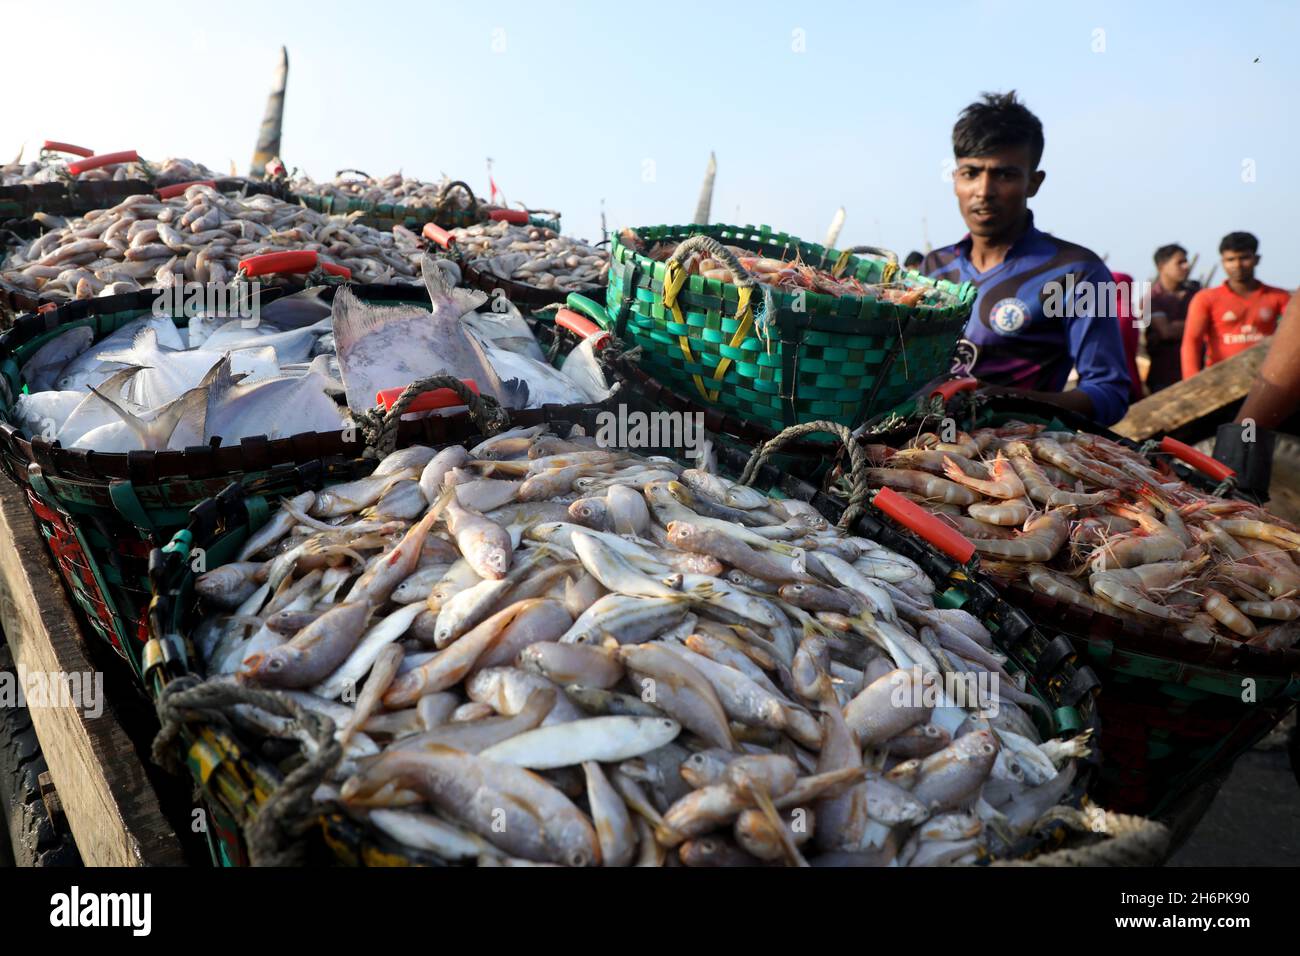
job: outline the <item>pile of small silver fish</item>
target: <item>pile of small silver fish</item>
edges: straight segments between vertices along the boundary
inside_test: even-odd
[[[1196,644],[1241,643],[1272,650],[1287,649],[1300,639],[1300,530],[1253,503],[1206,494],[1121,444],[1084,432],[1053,432],[1040,425],[1013,423],[954,435],[950,443],[933,433],[921,433],[898,450],[878,444],[868,450],[881,467],[868,470],[868,481],[912,497],[971,540],[986,572],[1087,611],[1169,630]]]
[[[217,179],[219,175],[200,163],[182,158],[168,158],[156,167],[134,162],[114,164],[84,171],[73,177],[69,174],[66,162],[60,159],[46,158],[23,163],[17,162],[0,166],[0,186],[29,185],[74,180],[78,182],[139,180],[154,180],[179,183],[188,181]]]
[[[539,226],[520,226],[502,221],[450,230],[467,261],[477,269],[538,288],[565,291],[578,291],[605,283],[609,267],[609,254],[580,240],[560,235],[548,228]]]
[[[324,258],[350,268],[354,281],[375,283],[408,280],[416,276],[423,243],[414,234],[400,226],[388,233],[354,222],[355,216],[330,216],[266,195],[247,196],[224,194],[207,185],[193,185],[182,195],[164,201],[151,194],[133,195],[110,209],[92,211],[17,247],[0,276],[6,283],[53,300],[117,294],[179,282],[223,283],[235,277],[241,259],[265,253],[293,250],[313,250]]]
[[[288,182],[289,189],[297,194],[330,197],[341,200],[349,200],[408,207],[436,207],[443,192],[452,180],[445,176],[438,182],[427,182],[403,176],[400,172],[378,179],[361,174],[345,175],[345,170],[329,182],[317,182],[306,176],[295,177]],[[463,189],[454,189],[447,193],[445,203],[456,209],[465,210],[470,207],[470,195]]]
[[[1026,708],[1045,708],[1009,675],[988,631],[967,612],[935,608],[932,583],[914,563],[870,540],[838,533],[806,502],[772,499],[705,469],[600,446],[576,428],[563,439],[539,427],[504,432],[471,449],[410,447],[385,458],[369,477],[291,498],[248,539],[234,562],[199,574],[194,585],[205,612],[191,638],[210,679],[278,689],[334,723],[343,758],[316,793],[404,846],[479,865],[934,865],[971,862],[1016,840],[1067,796],[1088,741],[1041,741]],[[982,715],[954,700],[945,682],[930,699],[913,692],[944,674],[990,677],[994,704]],[[241,704],[237,722],[258,733],[285,733],[285,719]]]
[[[108,452],[174,449],[205,445],[218,436],[228,445],[250,436],[286,437],[301,433],[337,431],[344,425],[343,411],[332,396],[342,391],[331,343],[332,329],[330,304],[319,299],[319,288],[283,297],[261,308],[257,321],[211,315],[195,315],[182,330],[170,316],[147,315],[126,324],[96,344],[89,326],[75,326],[48,341],[25,362],[20,373],[29,390],[18,397],[11,418],[28,435],[61,442],[64,446]]]

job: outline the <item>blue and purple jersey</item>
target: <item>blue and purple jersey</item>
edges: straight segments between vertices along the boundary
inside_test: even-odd
[[[930,253],[919,270],[930,277],[974,284],[979,290],[963,340],[959,345],[957,374],[969,374],[992,384],[1041,391],[1062,391],[1073,367],[1079,372],[1078,387],[1091,397],[1094,421],[1108,425],[1122,418],[1129,404],[1130,382],[1117,314],[1113,308],[1115,289],[1111,272],[1092,251],[1035,229],[1031,213],[1027,231],[1012,245],[1003,262],[983,273],[976,272],[970,260],[971,237]]]

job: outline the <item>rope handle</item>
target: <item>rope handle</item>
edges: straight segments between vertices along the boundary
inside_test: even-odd
[[[854,440],[850,428],[832,421],[822,420],[790,426],[755,449],[740,478],[740,484],[752,485],[762,467],[772,455],[791,442],[810,434],[821,433],[832,434],[848,451],[851,463],[850,482],[852,489],[847,506],[838,523],[838,527],[847,530],[865,513],[870,491],[865,472],[870,466],[865,448]]]
[[[367,173],[358,169],[349,168],[336,171],[336,178],[343,176],[346,173],[352,173],[357,175],[369,182],[375,182],[374,178]]]
[[[734,254],[714,238],[706,235],[693,235],[679,243],[668,261],[670,265],[675,262],[680,265],[685,258],[697,251],[705,251],[710,257],[721,261],[731,273],[735,284],[741,288],[757,286],[757,281],[743,266]]]
[[[453,188],[460,187],[468,194],[470,201],[470,210],[477,210],[479,203],[470,186],[462,181],[450,181],[441,188],[437,196],[435,208],[437,214],[441,214]]]
[[[509,427],[509,414],[493,396],[473,392],[459,377],[443,374],[438,374],[422,378],[408,385],[386,411],[379,407],[369,411],[353,414],[353,420],[362,431],[367,447],[362,457],[385,458],[395,450],[401,418],[416,399],[426,392],[444,388],[452,390],[467,407],[471,418],[484,436],[490,436]]]
[[[293,737],[300,728],[312,738],[316,748],[301,765],[292,770],[260,806],[245,832],[253,866],[299,865],[304,862],[302,837],[314,826],[320,814],[314,803],[313,794],[342,757],[342,747],[335,739],[335,724],[328,716],[308,711],[286,695],[273,691],[230,683],[208,683],[191,674],[168,683],[160,693],[156,706],[161,727],[152,743],[152,760],[175,773],[178,769],[172,745],[186,723],[229,724],[235,706],[247,704],[289,719],[293,722],[274,736]]]
[[[1117,813],[1094,806],[1081,810],[1067,806],[1056,806],[1039,818],[1039,822],[1050,821],[1080,833],[1096,833],[1107,837],[1094,844],[1078,847],[1066,847],[1041,854],[1028,860],[995,860],[990,865],[998,867],[1154,866],[1163,864],[1169,854],[1171,834],[1169,827],[1152,819]]]
[[[850,258],[855,255],[868,255],[873,257],[886,259],[886,264],[880,281],[887,284],[899,270],[899,259],[897,253],[887,248],[865,245],[851,247],[842,251],[832,270],[832,274],[835,278],[839,278],[847,266]]]

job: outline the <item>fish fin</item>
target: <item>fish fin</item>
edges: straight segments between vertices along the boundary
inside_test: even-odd
[[[127,409],[116,400],[92,387],[91,391],[107,404],[138,436],[146,450],[165,449],[172,434],[186,415],[197,413],[202,421],[206,421],[206,410],[207,388],[201,386],[190,390],[180,397],[164,406],[148,421]]]
[[[207,386],[212,388],[214,392],[224,393],[247,377],[248,373],[232,373],[230,353],[226,352],[222,357],[206,374],[199,384],[199,387]]]
[[[322,376],[333,381],[330,371],[330,362],[331,356],[328,354],[322,354],[315,357],[310,363],[308,368],[307,377],[314,375]]]
[[[447,273],[437,265],[436,261],[426,255],[421,260],[422,276],[433,307],[435,312],[440,305],[449,304],[456,310],[454,314],[458,317],[474,311],[487,301],[487,294],[477,290],[470,291],[457,288],[453,285]]]
[[[102,399],[105,393],[115,399],[120,396],[122,391],[133,376],[146,367],[137,365],[130,365],[115,372],[99,384],[98,388],[104,391],[99,395]]]
[[[522,409],[527,407],[529,392],[529,385],[525,379],[517,378],[502,381],[502,386],[506,405],[513,408]]]
[[[369,333],[381,328],[395,320],[405,320],[419,316],[428,316],[427,310],[414,306],[375,306],[358,299],[346,285],[340,287],[334,299],[331,326],[334,334],[337,354],[343,354]]]
[[[153,352],[164,351],[158,341],[157,330],[150,326],[146,326],[136,333],[129,348],[124,350],[119,350],[100,353],[95,357],[101,361],[112,362],[119,362],[136,365],[143,365],[139,358],[149,356]]]

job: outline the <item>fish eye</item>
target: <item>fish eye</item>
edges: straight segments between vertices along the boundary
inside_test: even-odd
[[[989,755],[995,753],[995,749],[992,744],[987,743],[982,746],[981,750],[985,755]]]
[[[284,661],[279,658],[270,658],[267,665],[267,670],[273,673],[282,670],[284,666]]]

